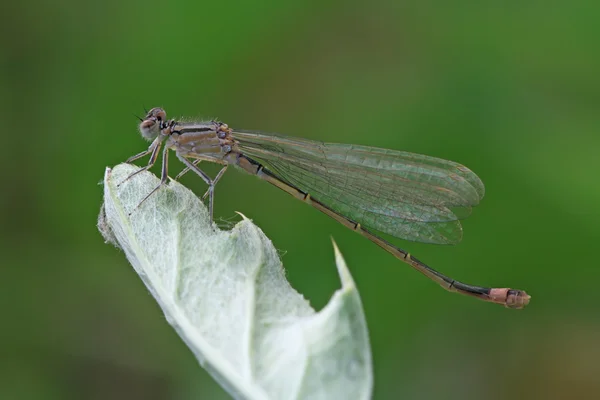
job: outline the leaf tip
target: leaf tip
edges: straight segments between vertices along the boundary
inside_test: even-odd
[[[244,221],[245,219],[245,221],[248,220],[250,219],[248,218],[243,214],[241,212],[235,211],[235,213],[236,213],[242,217]]]
[[[331,237],[333,248],[334,246],[335,260],[336,264],[342,285],[342,288],[347,289],[345,290],[355,289],[355,284],[345,261],[334,239]]]

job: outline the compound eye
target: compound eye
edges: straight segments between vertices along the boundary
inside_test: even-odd
[[[160,131],[156,118],[152,117],[144,120],[140,123],[139,128],[141,135],[148,140],[152,140],[157,137]]]
[[[165,121],[166,119],[166,113],[163,108],[157,107],[156,107],[151,109],[148,113],[146,117],[146,119],[154,119],[160,121]]]
[[[158,136],[160,132],[164,127],[163,125],[166,120],[166,113],[163,109],[159,107],[155,107],[148,111],[146,117],[141,122],[139,126],[139,130],[143,137],[149,140],[152,140]]]
[[[151,130],[157,123],[158,122],[154,119],[146,119],[141,122],[139,127],[141,131],[146,130]]]

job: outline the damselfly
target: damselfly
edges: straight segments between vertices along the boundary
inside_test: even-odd
[[[506,288],[489,288],[464,284],[436,271],[406,252],[373,233],[372,230],[410,241],[441,244],[457,244],[462,238],[461,219],[467,217],[484,195],[484,186],[478,176],[463,165],[433,157],[405,152],[356,145],[327,143],[303,139],[232,129],[226,124],[216,121],[191,123],[167,120],[165,110],[153,107],[141,121],[139,128],[143,137],[153,141],[148,150],[129,158],[128,163],[150,154],[149,164],[131,175],[127,179],[153,166],[163,145],[161,184],[144,198],[142,203],[168,181],[168,150],[173,150],[186,167],[175,179],[191,170],[206,182],[208,189],[203,199],[208,197],[209,213],[212,222],[215,186],[231,164],[270,183],[331,217],[343,225],[357,232],[450,291],[457,292],[511,308],[520,309],[529,303],[530,297],[525,291]],[[202,160],[223,165],[214,179],[210,177],[197,166]]]

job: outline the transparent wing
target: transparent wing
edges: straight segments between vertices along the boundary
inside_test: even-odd
[[[472,207],[478,204],[484,194],[484,184],[471,170],[457,163],[433,157],[400,151],[345,144],[326,143],[290,137],[276,136],[244,131],[235,131],[233,135],[242,153],[259,162],[281,179],[307,193],[335,211],[359,223],[364,227],[383,232],[402,239],[429,243],[448,244],[458,243],[462,237],[462,228],[459,220],[468,216]]]

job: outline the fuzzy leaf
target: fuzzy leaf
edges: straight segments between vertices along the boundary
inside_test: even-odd
[[[373,382],[371,356],[365,319],[359,295],[341,254],[334,244],[336,262],[342,285],[322,311],[316,313],[304,298],[286,282],[284,271],[276,250],[261,230],[245,217],[230,231],[222,231],[209,222],[207,210],[195,194],[173,180],[163,187],[130,215],[137,205],[160,181],[152,174],[145,171],[118,185],[138,167],[122,164],[106,171],[104,183],[104,201],[98,225],[106,240],[121,248],[162,309],[167,319],[193,352],[203,367],[234,397],[248,399],[363,399],[371,396]]]

